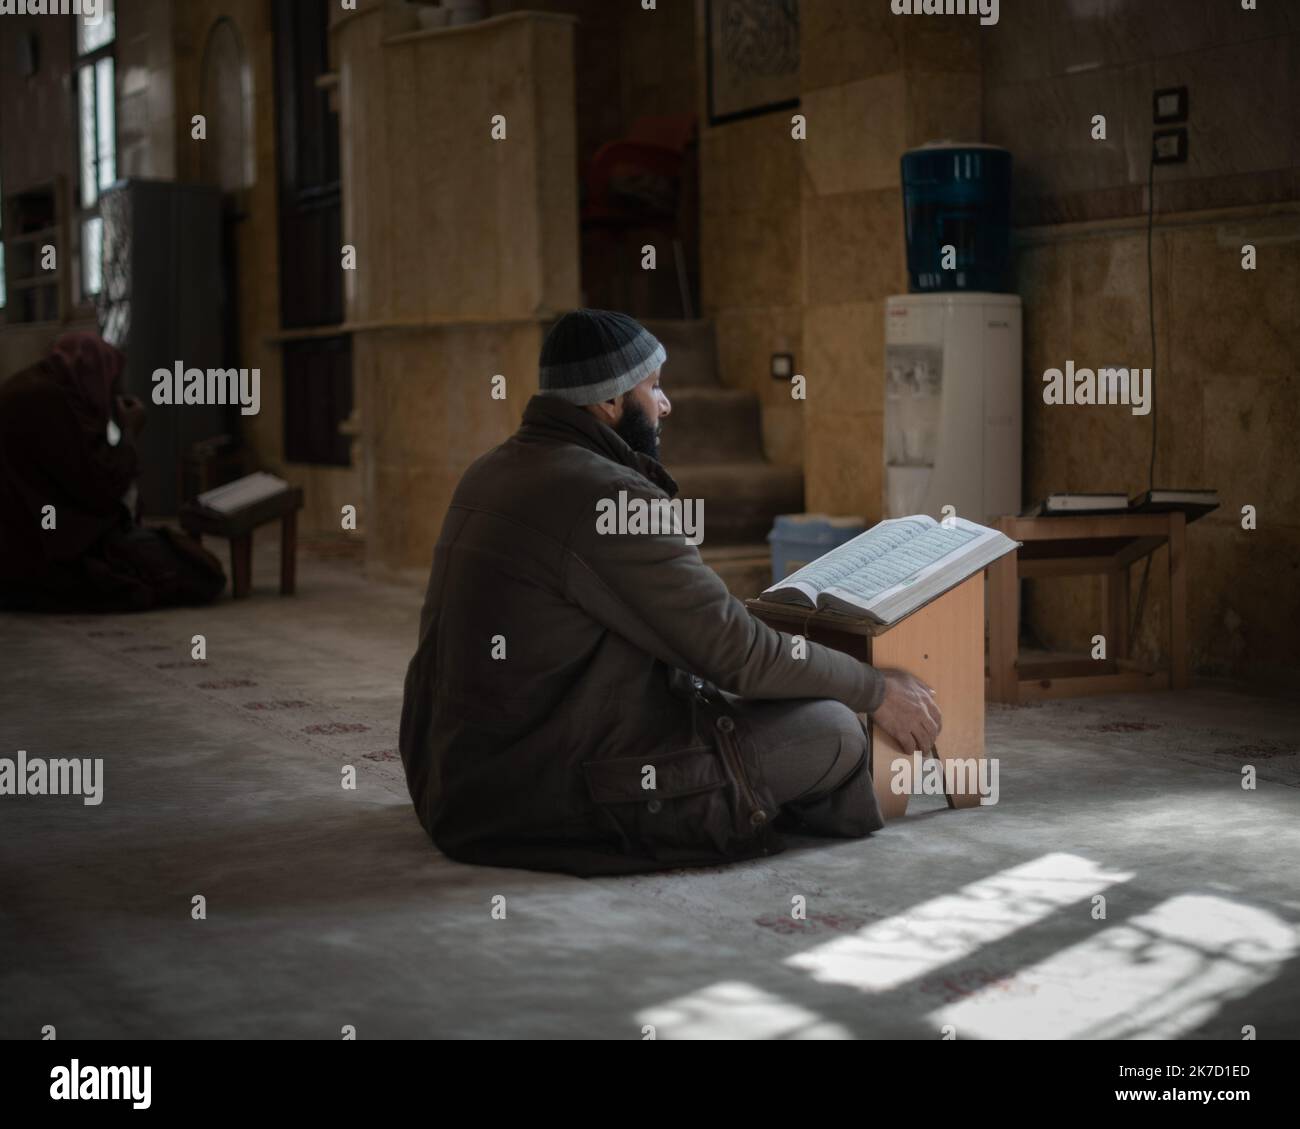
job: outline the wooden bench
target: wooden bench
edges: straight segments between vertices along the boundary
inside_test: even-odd
[[[179,515],[182,527],[197,539],[207,536],[224,537],[230,540],[232,579],[232,597],[237,599],[247,596],[251,590],[252,540],[255,529],[259,526],[278,519],[281,524],[281,550],[280,595],[292,595],[295,589],[297,512],[303,505],[303,492],[299,486],[230,513],[219,513],[192,502],[182,505]]]
[[[1162,514],[1121,513],[1096,516],[1002,517],[995,524],[1005,535],[1023,543],[1019,553],[996,561],[989,569],[989,700],[1013,704],[1051,698],[1187,687],[1188,679],[1186,619],[1185,518],[1181,512]],[[1018,659],[1020,578],[1103,575],[1106,589],[1101,629],[1107,648],[1105,659],[1023,662]],[[1167,668],[1152,670],[1129,659],[1129,567],[1167,544],[1170,604]]]

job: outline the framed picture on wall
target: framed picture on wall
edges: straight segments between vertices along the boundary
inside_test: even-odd
[[[705,0],[706,59],[709,119],[711,125],[795,107],[799,104],[800,55],[799,0]]]

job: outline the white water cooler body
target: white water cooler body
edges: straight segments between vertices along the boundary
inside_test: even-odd
[[[941,520],[945,506],[953,506],[956,516],[984,524],[999,516],[1018,514],[1021,508],[1022,435],[1021,302],[1019,295],[959,291],[909,294],[887,298],[885,312],[885,510],[887,518],[923,513]]]

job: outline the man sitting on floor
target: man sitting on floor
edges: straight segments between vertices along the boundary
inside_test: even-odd
[[[909,674],[875,669],[842,653],[774,630],[748,614],[681,531],[611,531],[608,516],[616,506],[654,510],[677,496],[677,485],[657,459],[660,422],[672,409],[659,380],[667,352],[645,328],[621,313],[583,309],[563,316],[546,336],[540,356],[540,394],[529,400],[518,432],[470,466],[455,492],[437,544],[414,657],[406,677],[400,743],[410,793],[422,824],[440,850],[459,861],[592,875],[713,864],[780,851],[780,831],[859,838],[883,826],[872,782],[869,735],[858,714],[867,713],[906,750],[930,748],[941,722],[932,691]]]

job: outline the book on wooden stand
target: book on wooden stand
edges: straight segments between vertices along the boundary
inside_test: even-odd
[[[1023,513],[1021,517],[1092,516],[1131,513],[1141,514],[1182,512],[1189,523],[1219,507],[1218,493],[1212,489],[1151,489],[1131,499],[1123,493],[1053,493]]]
[[[251,591],[253,533],[259,525],[278,520],[281,524],[281,595],[291,595],[296,589],[297,510],[303,507],[303,489],[270,474],[257,472],[200,494],[182,506],[179,515],[182,526],[194,537],[215,536],[229,538],[231,547],[231,597],[241,598]]]
[[[227,516],[250,508],[271,498],[286,494],[293,489],[288,482],[266,472],[256,472],[199,494],[195,500],[203,508]]]
[[[884,521],[807,565],[746,603],[752,614],[774,628],[819,642],[878,667],[906,670],[935,689],[944,724],[935,746],[945,780],[969,783],[972,763],[982,779],[984,750],[985,641],[983,571],[990,564],[1017,549],[1017,543],[998,531],[956,517],[940,522],[923,515]],[[889,821],[906,813],[909,791],[895,792],[893,781],[914,781],[926,750],[904,750],[864,715],[872,735],[874,783],[883,816]],[[981,798],[975,789],[946,790],[950,807],[975,807]]]

